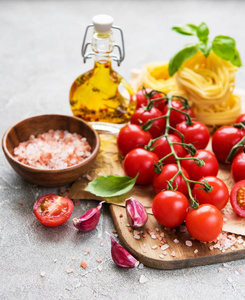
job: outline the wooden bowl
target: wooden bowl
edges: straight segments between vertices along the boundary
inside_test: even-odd
[[[45,115],[40,115],[31,117],[23,120],[14,125],[6,131],[2,139],[2,147],[5,155],[9,163],[14,170],[27,181],[34,184],[42,186],[60,186],[65,185],[74,181],[87,171],[93,163],[99,151],[100,145],[100,140],[96,131],[86,122],[76,117],[63,115],[49,114]],[[37,136],[35,135],[49,131],[50,129],[57,130],[66,130],[71,133],[76,133],[81,135],[86,138],[92,149],[92,154],[82,162],[76,165],[62,169],[50,170],[45,170],[32,167],[17,161],[13,156],[15,147],[19,145],[20,142],[27,141],[31,135]]]

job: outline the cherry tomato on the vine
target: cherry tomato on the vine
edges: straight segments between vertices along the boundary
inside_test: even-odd
[[[155,191],[155,195],[163,190],[169,189],[168,187],[170,179],[171,179],[176,175],[179,170],[177,164],[168,164],[163,166],[160,174],[155,174],[155,175],[152,182],[154,193]],[[172,185],[174,189],[186,195],[188,194],[188,189],[185,181],[183,177],[179,174],[178,174],[174,180]],[[190,179],[188,174],[186,170],[182,167],[181,168],[181,169],[184,175],[187,179]]]
[[[167,190],[169,191],[163,191],[157,194],[153,200],[152,207],[152,211],[156,219],[160,224],[169,228],[177,227],[182,224],[185,219],[189,207],[189,203],[186,197],[181,193],[177,191]]]
[[[33,211],[37,219],[43,224],[51,227],[58,226],[66,222],[70,217],[73,211],[74,206],[72,201],[70,199],[53,194],[48,194],[39,198],[35,203],[33,207]]]
[[[196,183],[193,188],[192,194],[197,200],[199,204],[211,204],[215,206],[220,210],[224,208],[228,202],[229,198],[229,191],[225,183],[220,179],[214,176],[208,176],[199,180],[199,182],[205,184],[206,182],[211,186],[211,190],[208,192],[202,189],[205,187],[202,184]]]
[[[241,180],[245,179],[245,154],[244,152],[240,152],[242,153],[237,154],[232,162],[231,167],[231,174],[234,181],[237,182]]]
[[[149,110],[145,110],[145,108],[141,107],[134,112],[131,118],[131,124],[143,125],[150,120],[154,119],[155,118],[160,118],[153,122],[151,127],[149,131],[154,139],[155,138],[163,134],[166,125],[166,121],[162,113],[158,108],[154,107],[153,107]]]
[[[219,166],[218,162],[216,158],[213,153],[207,150],[200,149],[198,150],[197,150],[195,155],[191,156],[192,155],[188,154],[183,158],[188,158],[187,160],[183,160],[182,159],[181,164],[189,174],[191,180],[197,181],[201,178],[205,176],[215,176],[218,174]],[[195,163],[193,159],[191,159],[192,157],[200,159],[204,161],[205,165],[203,166],[199,166]]]
[[[230,194],[230,202],[235,213],[242,217],[245,217],[245,180],[240,180],[242,181],[237,182],[233,187]]]
[[[186,216],[185,222],[187,229],[192,236],[196,239],[203,242],[209,242],[213,241],[218,237],[222,230],[223,226],[223,218],[220,210],[216,207],[210,204],[201,204],[197,209],[193,209],[188,212]]]
[[[133,178],[138,174],[139,174],[137,180],[136,179],[136,184],[145,185],[151,183],[155,174],[155,170],[154,164],[157,164],[159,159],[157,155],[144,149],[138,148],[139,149],[134,149],[129,152],[126,156],[124,160],[124,164],[123,165],[125,173],[129,176]]]
[[[245,114],[241,114],[236,120],[235,123],[245,122]]]
[[[245,133],[245,131],[231,126],[223,126],[218,129],[214,134],[212,140],[212,149],[216,157],[220,163],[226,163],[226,160],[230,152],[234,145],[235,145],[244,137]],[[240,151],[242,150],[238,150],[237,154]]]
[[[151,151],[157,154],[159,158],[160,159],[171,153],[172,151],[170,147],[166,137],[163,136],[155,141],[152,146],[155,148]],[[175,152],[178,157],[184,157],[186,154],[186,150],[181,146],[183,145],[175,144],[174,143],[173,148]],[[176,163],[176,160],[173,155],[171,155],[162,161],[162,164]],[[170,142],[175,143],[181,143],[181,141],[177,136],[170,134],[168,135]]]
[[[186,117],[184,114],[173,109],[172,109],[170,113],[170,116],[169,121],[171,126],[175,128],[177,124],[181,123],[181,122],[185,121]],[[193,118],[196,116],[191,108],[185,109],[180,101],[173,100],[172,103],[172,107],[188,114],[189,114],[190,117]],[[164,116],[168,111],[168,105],[166,105],[163,111]]]
[[[188,125],[185,121],[178,124],[177,124],[175,128],[181,133],[183,134],[184,138],[184,142],[188,144],[191,143],[195,146],[196,149],[205,149],[210,139],[210,134],[208,128],[202,123],[194,120],[192,125]],[[178,132],[174,131],[175,135],[181,138]]]
[[[145,89],[139,90],[136,94],[136,109],[137,109],[143,106],[147,106],[150,100],[155,99],[163,98],[164,96],[164,95],[158,92],[152,90],[152,89],[147,88]],[[161,99],[163,100],[156,101],[155,104],[157,104],[157,108],[162,111],[164,109],[165,105],[165,100]]]
[[[117,145],[119,153],[124,156],[130,151],[136,148],[142,147],[142,148],[149,143],[149,142],[152,138],[151,134],[147,131],[145,131],[138,125],[133,124],[129,124],[125,126],[119,131],[117,138]]]

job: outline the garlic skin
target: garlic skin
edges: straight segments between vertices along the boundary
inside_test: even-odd
[[[135,228],[139,228],[145,225],[148,219],[148,215],[145,208],[140,202],[135,199],[131,197],[132,198],[127,199],[126,202],[126,208],[127,218],[129,223],[131,227]]]
[[[78,229],[84,232],[88,232],[91,231],[96,228],[97,225],[99,221],[100,215],[100,210],[102,206],[102,204],[106,201],[103,201],[99,203],[99,204],[96,208],[92,208],[90,209],[83,215],[78,219],[76,218],[73,219],[73,225]]]
[[[139,262],[119,244],[115,241],[113,237],[109,234],[109,235],[111,239],[111,253],[113,261],[119,266],[123,268],[135,268],[139,263]]]

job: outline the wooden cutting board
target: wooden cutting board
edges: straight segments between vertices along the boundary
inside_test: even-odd
[[[231,247],[224,251],[214,248],[215,243],[202,243],[192,239],[184,226],[179,227],[171,230],[164,228],[156,221],[151,211],[151,202],[154,196],[154,193],[151,186],[135,186],[128,195],[106,200],[115,203],[110,205],[110,209],[114,224],[121,244],[144,265],[154,268],[163,269],[173,269],[203,265],[228,261],[245,258],[245,247],[241,238]],[[117,149],[115,141],[115,136],[101,136],[101,150],[93,166],[87,175],[81,178],[73,184],[69,192],[70,199],[92,199],[100,201],[105,199],[95,196],[83,190],[90,180],[99,176],[110,175],[124,175],[121,164],[122,160],[118,155]],[[131,196],[143,203],[148,212],[148,220],[145,226],[140,231],[142,232],[136,232],[129,227],[124,205],[124,201]],[[234,222],[228,221],[225,224],[223,229],[240,234],[245,235],[245,219],[237,216],[228,206],[228,210]],[[218,175],[230,187],[234,184],[230,176],[229,167],[222,167]],[[234,234],[229,234],[229,242],[232,243],[232,238],[239,236]],[[167,250],[161,250],[162,245]]]

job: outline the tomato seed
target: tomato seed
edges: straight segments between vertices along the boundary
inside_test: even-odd
[[[245,210],[245,188],[243,185],[239,190],[238,188],[237,195],[237,202],[240,207],[244,210]]]

